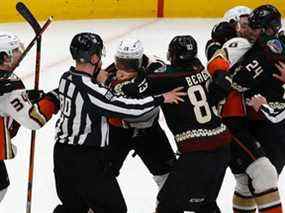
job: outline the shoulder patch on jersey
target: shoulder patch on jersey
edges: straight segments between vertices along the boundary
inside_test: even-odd
[[[109,90],[104,94],[106,95],[104,95],[107,100],[111,100],[114,96],[114,94]]]
[[[281,42],[277,39],[273,39],[268,41],[267,42],[266,44],[273,53],[280,54],[283,52],[283,47]]]

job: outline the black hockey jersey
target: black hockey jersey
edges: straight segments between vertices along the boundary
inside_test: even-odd
[[[210,75],[203,67],[196,63],[199,66],[182,67],[176,67],[168,66],[166,72],[164,73],[155,74],[148,76],[148,80],[149,92],[153,94],[157,94],[180,86],[184,87],[189,96],[184,98],[185,103],[163,105],[162,109],[164,113],[166,121],[175,138],[178,148],[181,153],[200,150],[212,150],[224,144],[229,142],[230,135],[225,125],[221,121],[219,117],[217,116],[215,107],[209,105],[207,95],[207,83],[210,79]]]
[[[239,59],[237,63],[232,66],[229,71],[232,77],[234,83],[233,85],[237,90],[241,92],[245,92],[245,97],[249,97],[255,94],[260,94],[267,98],[270,106],[271,104],[273,108],[279,108],[283,105],[284,101],[285,93],[284,87],[282,82],[273,77],[273,74],[277,74],[279,72],[275,65],[278,60],[285,60],[285,50],[283,42],[276,38],[263,37],[262,36],[263,40],[258,42],[252,46],[250,50],[243,56]]]

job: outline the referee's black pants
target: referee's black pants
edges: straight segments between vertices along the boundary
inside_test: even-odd
[[[87,147],[59,144],[61,143],[56,143],[54,149],[54,170],[57,194],[62,203],[61,210],[62,213],[87,213],[89,208],[93,210],[97,213],[127,213],[127,208],[122,193],[115,177],[104,172],[108,163],[105,156],[105,150],[97,147]]]

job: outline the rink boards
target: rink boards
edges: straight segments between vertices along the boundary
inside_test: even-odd
[[[159,17],[221,17],[227,9],[237,5],[245,5],[253,8],[262,4],[273,4],[279,8],[283,15],[285,14],[285,7],[284,0],[272,0],[270,1],[258,0],[253,1],[243,0],[234,1],[222,0],[154,0],[79,0],[22,0],[33,12],[39,19],[43,20],[52,15],[57,20],[80,19],[111,18],[136,18]],[[15,9],[16,0],[8,0],[4,1],[1,1],[0,8],[0,22],[14,22],[23,21],[17,13]]]

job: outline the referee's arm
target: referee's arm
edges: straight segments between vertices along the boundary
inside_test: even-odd
[[[124,118],[139,117],[152,110],[157,106],[164,102],[164,98],[162,95],[156,96],[149,96],[145,98],[139,99],[133,99],[125,98],[121,96],[116,96],[109,90],[104,87],[102,87],[97,84],[95,84],[90,80],[86,78],[82,79],[84,87],[83,91],[90,101],[92,106],[96,108],[96,110],[106,116],[112,116],[120,118]]]

